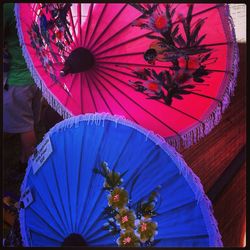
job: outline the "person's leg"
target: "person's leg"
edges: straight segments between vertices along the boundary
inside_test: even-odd
[[[31,155],[36,144],[36,137],[34,129],[34,116],[32,104],[36,91],[36,86],[32,85],[27,86],[17,87],[12,86],[5,92],[4,101],[4,132],[20,134],[21,140],[21,154],[19,159],[21,164],[26,164],[29,157]],[[26,165],[24,165],[19,168],[24,169]]]
[[[34,86],[34,94],[32,102],[33,118],[34,122],[34,126],[37,127],[39,125],[41,118],[41,114],[43,102],[43,100],[41,92],[37,86]]]
[[[34,126],[38,125],[40,120],[41,106],[41,93],[37,86],[33,85],[32,88],[33,97],[32,95],[32,101],[33,129],[29,131],[20,134],[21,140],[21,151],[20,162],[23,163],[27,163],[28,159],[33,153],[36,143],[37,145],[37,140]]]

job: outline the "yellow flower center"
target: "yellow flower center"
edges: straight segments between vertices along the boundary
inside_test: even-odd
[[[128,221],[128,216],[127,215],[123,217],[122,218],[122,223],[124,223]]]
[[[157,29],[162,29],[166,27],[167,21],[165,17],[163,16],[158,16],[155,20],[155,25]]]
[[[147,224],[146,223],[142,223],[141,228],[142,233],[143,232],[147,230]]]
[[[130,243],[131,241],[131,237],[126,237],[123,241],[124,244]]]
[[[115,194],[117,195],[114,195],[113,200],[114,202],[118,202],[120,197],[119,198],[119,194]]]

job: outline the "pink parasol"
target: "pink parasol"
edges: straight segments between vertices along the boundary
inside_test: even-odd
[[[86,113],[102,112],[121,115],[164,137],[177,148],[181,146],[188,147],[207,134],[219,121],[223,112],[228,105],[235,86],[238,69],[238,48],[236,42],[234,30],[228,6],[223,4],[108,4],[35,3],[16,4],[15,11],[19,36],[27,64],[36,82],[52,107],[65,118]]]

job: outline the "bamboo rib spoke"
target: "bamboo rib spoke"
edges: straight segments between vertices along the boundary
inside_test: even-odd
[[[109,23],[106,27],[100,34],[96,40],[95,40],[93,45],[89,48],[94,52],[95,52],[99,49],[100,45],[95,48],[95,47],[97,43],[100,39],[111,26],[115,21],[121,14],[127,6],[127,4],[124,4],[124,5],[121,9]]]
[[[97,106],[95,101],[95,97],[93,95],[92,91],[92,87],[90,86],[92,86],[89,82],[87,75],[87,74],[86,72],[85,76],[88,88],[90,92],[92,102],[93,102],[95,109],[96,112],[98,112]],[[83,95],[82,98],[84,98]]]
[[[82,19],[81,12],[81,4],[78,3],[77,6],[77,13],[78,25],[78,29],[79,43],[80,47],[82,44],[82,25],[81,20],[82,22],[81,17]]]
[[[86,47],[86,43],[88,35],[88,33],[92,18],[93,5],[95,4],[91,3],[90,8],[88,14],[87,28],[86,31],[84,38],[83,47]]]
[[[89,40],[86,45],[86,48],[89,48],[90,47],[93,40],[92,41],[92,36],[93,38],[95,34],[97,29],[98,29],[100,21],[102,20],[104,14],[107,7],[107,4],[105,3],[101,13],[98,17],[97,23],[96,23],[93,31],[90,38],[89,39]]]
[[[103,84],[99,77],[98,78],[97,74],[93,75],[93,76],[96,80],[107,92],[120,107],[123,111],[125,111],[128,116],[135,122],[138,123],[134,117],[123,107],[117,99],[105,85],[106,84]],[[111,112],[112,115],[113,113],[110,106],[109,107],[108,103],[105,102]]]
[[[79,44],[76,34],[76,29],[72,13],[72,9],[70,8],[69,14],[70,18],[70,24],[72,29],[73,35],[74,44],[75,46],[79,45]]]

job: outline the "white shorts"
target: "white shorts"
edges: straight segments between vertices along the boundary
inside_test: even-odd
[[[9,86],[8,90],[3,89],[3,131],[7,133],[23,133],[28,132],[34,130],[34,125],[38,123],[40,118],[41,100],[41,92],[35,84],[30,85],[22,86]]]

